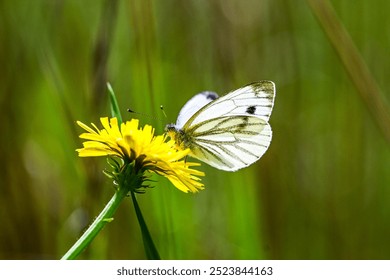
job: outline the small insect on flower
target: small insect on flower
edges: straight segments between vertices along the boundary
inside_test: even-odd
[[[184,105],[179,114],[176,124],[170,124],[166,126],[166,131],[175,142],[179,149],[191,149],[189,155],[199,159],[215,168],[227,171],[234,171],[250,165],[257,161],[266,151],[271,143],[272,131],[268,121],[274,104],[275,92],[275,84],[269,80],[253,83],[231,92],[219,98],[216,93],[207,91],[197,94]]]
[[[201,180],[196,176],[204,176],[203,172],[190,168],[201,164],[181,160],[190,152],[189,149],[177,150],[173,140],[168,140],[166,135],[154,136],[154,130],[149,124],[139,129],[139,122],[136,118],[123,123],[119,126],[117,118],[100,118],[104,129],[98,129],[96,125],[92,124],[92,128],[78,121],[77,124],[87,132],[80,135],[80,138],[88,140],[83,143],[83,148],[76,150],[80,157],[107,156],[115,157],[120,159],[122,165],[119,169],[124,170],[123,166],[133,166],[133,171],[135,171],[135,175],[143,177],[145,172],[150,172],[165,176],[172,182],[174,186],[184,192],[196,192],[203,188],[203,184],[199,182]]]

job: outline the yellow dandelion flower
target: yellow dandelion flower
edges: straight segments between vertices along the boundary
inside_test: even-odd
[[[135,171],[143,174],[144,171],[152,172],[164,176],[170,180],[175,187],[184,192],[196,192],[204,188],[198,176],[204,176],[203,172],[190,168],[201,164],[182,160],[189,152],[189,150],[177,151],[174,140],[167,140],[167,135],[154,136],[154,129],[149,124],[139,129],[139,122],[136,118],[119,125],[116,118],[109,119],[106,117],[100,119],[103,129],[98,129],[96,125],[92,124],[92,128],[77,120],[78,125],[83,128],[86,132],[81,134],[80,138],[87,140],[83,144],[83,148],[77,149],[80,157],[107,156],[112,156],[122,159],[124,164],[131,163],[135,163]]]

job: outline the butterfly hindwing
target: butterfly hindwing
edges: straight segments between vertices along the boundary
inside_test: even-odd
[[[222,170],[230,171],[234,171],[247,166],[258,160],[262,156],[269,146],[272,136],[272,132],[268,123],[258,117],[250,116],[235,116],[233,117],[221,117],[205,121],[193,127],[189,132],[192,136],[191,155],[207,163],[212,166]]]

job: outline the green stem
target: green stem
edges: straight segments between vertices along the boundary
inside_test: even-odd
[[[145,252],[148,259],[151,260],[159,260],[161,259],[150,234],[144,219],[137,201],[134,192],[131,192],[131,195],[134,207],[136,214],[141,230],[143,239],[144,247]]]
[[[113,220],[113,216],[120,204],[123,199],[128,195],[129,189],[125,187],[120,187],[118,190],[107,204],[103,210],[99,215],[84,233],[77,241],[68,251],[61,259],[64,260],[72,260],[78,257],[81,252],[92,242],[98,233],[102,230],[105,225]]]

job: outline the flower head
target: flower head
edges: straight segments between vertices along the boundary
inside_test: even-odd
[[[177,188],[184,192],[196,192],[203,188],[203,184],[199,182],[201,180],[196,176],[204,176],[203,172],[190,168],[201,164],[182,160],[189,152],[189,150],[178,151],[173,140],[167,141],[167,135],[154,136],[154,128],[148,125],[139,129],[139,122],[136,118],[123,123],[119,126],[117,118],[111,118],[110,120],[106,117],[100,119],[104,129],[99,129],[92,123],[92,128],[78,121],[78,125],[88,132],[80,134],[80,138],[88,140],[83,143],[83,148],[77,149],[80,157],[107,156],[111,156],[119,158],[123,161],[123,165],[132,164],[136,174],[142,174],[146,171],[162,175],[169,179],[173,184]]]

